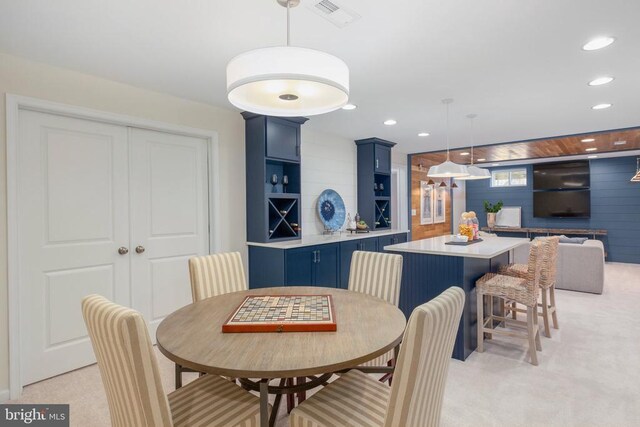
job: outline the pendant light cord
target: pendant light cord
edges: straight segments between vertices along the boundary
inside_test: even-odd
[[[291,46],[290,45],[290,1],[287,1],[287,47]]]
[[[450,155],[449,153],[450,147],[450,139],[449,132],[450,134],[449,125],[449,103],[450,102],[446,103],[446,117],[447,137],[447,161],[451,160],[450,159]]]
[[[473,121],[473,117],[470,117],[470,121],[471,141],[471,166],[475,165],[474,164],[474,134]]]

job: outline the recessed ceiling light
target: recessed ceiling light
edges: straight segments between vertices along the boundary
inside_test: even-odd
[[[584,151],[590,152],[595,151],[598,149],[595,147],[589,147],[591,148],[588,148]]]
[[[599,157],[596,155],[589,155],[588,157],[589,159],[593,159]]]
[[[467,156],[471,153],[467,152],[461,152],[460,155],[463,156]]]
[[[601,103],[603,104],[598,104],[592,107],[592,109],[597,110],[606,109],[611,107],[613,105],[609,103]]]
[[[586,139],[582,139],[581,142],[587,143],[589,142],[593,142],[596,140],[593,138],[584,138]]]
[[[353,110],[357,108],[357,105],[353,104],[347,104],[342,107],[343,110]]]
[[[615,37],[606,36],[604,37],[598,37],[591,40],[582,46],[582,50],[589,51],[601,49],[610,45],[615,41]]]
[[[614,78],[609,76],[604,76],[606,77],[600,77],[593,80],[588,83],[589,86],[597,86],[606,84],[611,82],[615,79]]]
[[[417,134],[419,135],[417,136],[422,137],[426,137],[430,135],[428,132],[421,132]]]
[[[487,160],[484,158],[481,158],[477,159],[477,161],[481,162]]]
[[[628,142],[626,141],[625,141],[619,140],[621,141],[616,141],[612,144],[617,146],[624,145]]]
[[[391,126],[397,124],[397,121],[393,119],[389,119],[385,121],[384,120],[384,125]]]
[[[493,163],[492,166],[498,166],[501,164],[497,163]]]

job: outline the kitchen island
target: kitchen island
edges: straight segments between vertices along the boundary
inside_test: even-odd
[[[465,304],[453,352],[453,357],[463,361],[476,349],[476,306],[475,281],[487,272],[497,272],[499,266],[509,262],[509,253],[513,249],[530,241],[526,238],[486,237],[483,241],[463,246],[445,244],[452,240],[453,236],[449,235],[397,244],[384,246],[386,252],[396,253],[403,256],[403,266],[402,285],[400,297],[400,308],[408,318],[414,308],[434,298],[451,286],[459,286],[465,291],[466,297]]]

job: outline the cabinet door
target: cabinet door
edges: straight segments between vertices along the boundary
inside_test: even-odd
[[[313,285],[313,280],[315,263],[314,263],[316,247],[310,246],[312,247],[306,247],[286,250],[286,286],[309,286]]]
[[[349,288],[348,287],[349,276],[351,260],[354,251],[360,250],[362,239],[356,239],[340,243],[340,282],[339,287],[345,289]]]
[[[299,149],[300,137],[300,125],[278,118],[268,117],[266,120],[266,156],[272,158],[295,161],[300,161],[300,153]]]
[[[395,243],[393,244],[406,243],[407,241],[407,234],[405,233],[400,233],[395,235],[394,234],[395,239]]]
[[[361,245],[359,250],[365,251],[369,251],[374,252],[378,251],[378,239],[374,238],[367,238],[361,240]]]
[[[394,241],[394,235],[386,235],[378,238],[378,249],[380,252],[384,252],[384,247],[390,245],[395,244]]]
[[[376,144],[374,151],[374,168],[376,173],[391,173],[391,149],[385,146],[381,146]]]
[[[339,279],[339,244],[330,244],[315,246],[316,254],[314,285],[325,287],[338,287]]]

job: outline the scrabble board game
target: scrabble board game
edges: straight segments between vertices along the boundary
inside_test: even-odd
[[[244,300],[234,311],[222,327],[222,332],[296,332],[319,331],[337,331],[331,295],[256,295],[254,296],[247,296]]]

